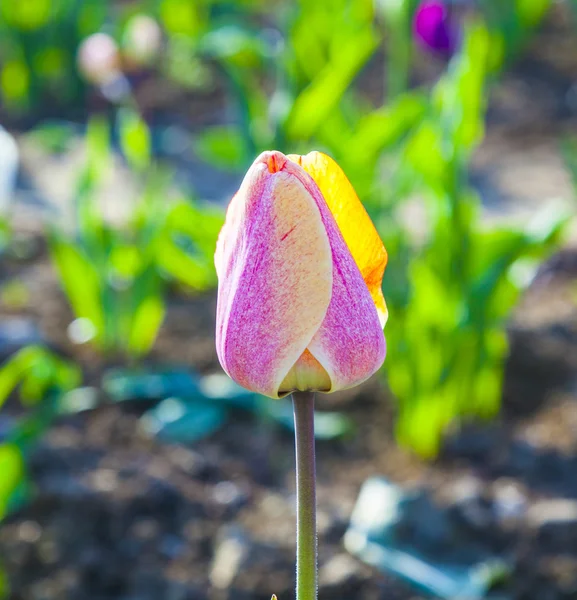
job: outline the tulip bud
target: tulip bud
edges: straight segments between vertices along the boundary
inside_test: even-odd
[[[103,85],[120,76],[120,60],[118,47],[114,39],[106,33],[95,33],[86,38],[80,45],[78,50],[77,61],[79,70],[86,80],[95,85]]]
[[[126,24],[122,41],[123,53],[130,63],[140,66],[145,66],[151,64],[159,54],[162,44],[162,32],[156,20],[147,15],[140,14],[132,17]]]
[[[332,392],[357,385],[374,373],[382,364],[386,351],[383,329],[387,313],[381,289],[381,282],[387,258],[385,249],[371,221],[345,175],[335,162],[324,154],[313,152],[305,156],[289,155],[274,151],[263,153],[255,160],[230,204],[217,246],[215,262],[219,280],[216,341],[220,362],[231,378],[248,389],[276,398],[296,390]]]
[[[456,26],[451,17],[450,10],[442,0],[424,0],[418,7],[414,15],[413,30],[417,42],[425,49],[442,55],[449,56],[455,51],[458,41],[458,31]]]

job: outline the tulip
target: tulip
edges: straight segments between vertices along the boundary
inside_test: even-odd
[[[237,383],[251,390],[276,398],[293,393],[297,495],[297,600],[316,600],[318,587],[314,423],[314,391],[332,392],[356,385],[372,375],[382,364],[386,351],[383,329],[388,314],[380,286],[388,255],[371,221],[343,172],[331,158],[316,151],[301,157],[272,151],[262,153],[251,166],[229,207],[217,244],[215,263],[219,281],[216,332],[217,353],[224,369]]]
[[[93,84],[102,85],[110,81],[118,76],[120,72],[120,56],[118,46],[116,42],[110,35],[103,33],[95,33],[83,40],[78,49],[77,61],[79,70],[86,80]]]
[[[161,50],[162,44],[162,32],[159,25],[156,20],[149,16],[144,14],[137,14],[128,21],[125,28],[123,36],[123,53],[128,62],[134,67],[151,65],[158,56]]]
[[[459,33],[455,23],[451,16],[450,9],[442,0],[424,0],[418,7],[414,15],[413,28],[415,38],[424,49],[446,56],[452,55],[458,44]]]
[[[219,360],[230,377],[244,387],[276,399],[295,391],[332,392],[357,385],[373,374],[383,363],[387,351],[383,331],[387,313],[381,283],[387,259],[386,251],[370,219],[342,170],[330,157],[318,152],[300,156],[271,151],[262,153],[253,163],[229,206],[225,222],[218,239],[215,262],[219,282],[218,295],[216,343]]]

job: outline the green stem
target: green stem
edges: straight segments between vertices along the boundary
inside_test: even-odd
[[[316,518],[316,482],[315,459],[314,420],[314,392],[294,392],[293,401],[295,432],[297,500],[297,577],[296,600],[317,600],[317,541]]]

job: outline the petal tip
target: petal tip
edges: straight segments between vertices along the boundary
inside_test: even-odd
[[[274,150],[265,151],[260,154],[254,162],[256,164],[265,164],[270,174],[274,174],[282,171],[287,162],[287,157],[282,152]]]

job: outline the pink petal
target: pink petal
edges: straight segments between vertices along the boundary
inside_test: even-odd
[[[333,282],[333,269],[331,249],[316,197],[310,195],[310,181],[303,182],[302,174],[287,168],[289,162],[281,153],[269,152],[257,157],[228,209],[226,221],[219,238],[215,259],[219,279],[216,344],[218,356],[223,367],[234,380],[245,387],[272,397],[279,397],[279,386],[289,371],[299,359],[321,326],[330,305]]]
[[[330,211],[313,179],[294,163],[287,163],[284,168],[285,173],[294,174],[303,184],[318,205],[331,248],[333,265],[332,292],[331,299],[323,322],[307,347],[310,352],[328,373],[332,384],[330,392],[355,386],[365,380],[380,368],[386,356],[386,344],[378,314],[370,293]]]

